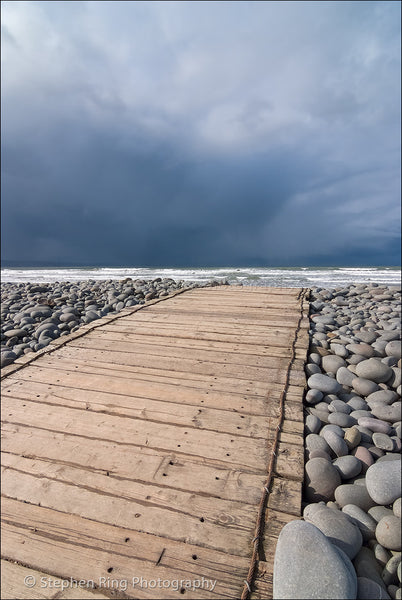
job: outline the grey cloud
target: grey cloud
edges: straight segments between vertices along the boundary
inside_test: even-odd
[[[398,262],[400,158],[399,144],[400,108],[400,5],[393,2],[237,2],[76,2],[29,2],[4,4],[2,50],[5,67],[2,91],[2,169],[3,259],[61,260],[65,262],[147,264],[290,264],[351,260]]]

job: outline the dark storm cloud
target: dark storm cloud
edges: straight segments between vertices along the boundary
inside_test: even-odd
[[[25,264],[30,260],[46,263],[93,265],[204,265],[397,263],[400,231],[399,200],[399,4],[394,2],[295,3],[259,2],[122,2],[20,2],[3,5],[2,168],[2,258]]]

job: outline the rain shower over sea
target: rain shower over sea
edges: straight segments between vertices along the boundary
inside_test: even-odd
[[[73,282],[87,280],[121,280],[129,277],[135,279],[151,280],[159,277],[203,284],[213,280],[221,282],[225,281],[233,285],[245,285],[275,287],[312,287],[333,288],[358,283],[373,283],[389,285],[401,285],[401,267],[306,267],[284,268],[255,267],[181,268],[101,267],[39,268],[22,268],[5,268],[1,270],[1,282],[24,283],[28,282],[47,283],[69,281]]]

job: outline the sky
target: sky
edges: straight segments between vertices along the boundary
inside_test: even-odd
[[[291,2],[171,1],[1,2],[1,264],[31,266],[318,266],[399,265],[401,228],[400,193],[401,63],[400,1]]]

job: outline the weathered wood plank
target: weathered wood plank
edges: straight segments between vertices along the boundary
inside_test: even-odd
[[[131,340],[109,340],[104,337],[100,339],[92,336],[81,338],[69,344],[69,348],[84,348],[97,350],[139,354],[143,353],[151,357],[166,357],[178,359],[186,359],[189,355],[189,348],[159,344],[136,343]],[[260,356],[253,354],[238,354],[237,352],[217,351],[212,349],[208,349],[192,347],[191,352],[192,360],[197,361],[209,362],[212,361],[216,364],[243,365],[244,366],[256,366],[264,368],[280,368],[287,364],[290,358],[289,354],[284,356]]]
[[[160,369],[176,373],[181,372],[204,375],[208,377],[215,377],[222,376],[234,379],[245,379],[249,377],[256,381],[268,383],[274,381],[284,384],[286,373],[286,363],[281,367],[257,367],[250,365],[235,365],[224,363],[217,364],[211,361],[187,359],[183,358],[177,359],[164,356],[156,357],[132,353],[72,347],[68,345],[58,350],[58,355],[63,358],[73,358],[77,360],[98,360],[110,365],[121,365]],[[299,370],[292,370],[291,384],[304,384],[305,378],[301,364]]]
[[[49,404],[122,416],[134,417],[140,419],[182,425],[189,427],[226,432],[248,437],[266,439],[268,430],[274,429],[276,422],[276,414],[271,415],[267,406],[267,417],[240,414],[231,410],[224,410],[212,408],[199,408],[195,405],[189,405],[118,394],[114,394],[112,398],[109,393],[97,391],[87,390],[84,398],[81,388],[69,388],[58,385],[49,390],[47,384],[31,382],[19,381],[10,384],[4,388],[4,395],[19,398]],[[286,433],[303,434],[303,422],[286,420],[282,429]]]
[[[213,599],[220,598],[238,598],[242,580],[248,568],[248,559],[227,553],[203,548],[136,531],[132,529],[112,526],[77,516],[2,498],[3,517],[2,554],[7,560],[18,560],[38,570],[48,571],[51,565],[51,573],[60,578],[92,581],[102,589],[108,591],[107,583],[112,579],[127,582],[126,597],[155,599],[157,589],[146,586],[145,582],[157,579],[173,582],[204,579],[216,583],[195,590],[197,598]],[[172,585],[157,591],[159,597],[176,599],[181,586]],[[143,579],[144,583],[135,581],[133,586],[133,577]]]
[[[225,463],[235,464],[242,468],[252,469],[256,464],[267,464],[268,447],[259,440],[220,432],[202,430],[174,425],[157,423],[130,418],[91,412],[83,410],[77,411],[73,409],[61,406],[54,407],[26,400],[22,400],[6,396],[3,400],[3,421],[7,423],[24,424],[59,432],[68,431],[85,438],[114,441],[119,444],[144,446],[171,452],[180,448],[180,452],[215,459]]]
[[[94,331],[91,337],[94,339],[120,342],[121,341],[128,342],[142,346],[157,345],[167,348],[177,347],[181,349],[196,350],[208,350],[225,352],[229,355],[234,354],[238,355],[245,354],[250,354],[258,356],[262,356],[285,357],[289,359],[291,354],[290,348],[282,346],[275,346],[267,344],[265,339],[263,344],[249,343],[251,344],[239,343],[239,340],[229,342],[201,339],[194,334],[186,336],[182,330],[178,330],[174,336],[171,331],[168,336],[160,333],[157,335],[138,333],[129,333],[121,329],[109,329],[105,327]],[[296,358],[304,358],[304,356],[299,356],[298,353],[305,350],[304,346],[298,350]]]
[[[70,465],[105,474],[113,477],[129,479],[141,482],[149,482],[156,486],[168,485],[173,489],[205,494],[246,503],[258,504],[265,479],[265,469],[256,465],[252,471],[243,470],[200,456],[196,457],[179,452],[165,452],[146,447],[140,447],[116,444],[112,441],[84,439],[68,432],[55,432],[23,425],[5,424],[3,428],[2,449],[6,452],[31,458],[37,458],[56,462],[61,465]],[[168,478],[162,474],[169,472]]]
[[[73,357],[61,357],[58,353],[51,357],[43,356],[33,362],[28,371],[22,369],[8,376],[9,379],[21,379],[43,381],[37,377],[44,377],[44,382],[53,377],[52,382],[60,383],[65,372],[64,380],[69,380],[71,384],[63,383],[74,387],[74,383],[82,373],[95,375],[104,377],[102,384],[106,385],[110,382],[119,380],[118,389],[124,389],[128,386],[132,389],[137,386],[155,386],[157,390],[165,386],[175,387],[175,391],[179,396],[183,387],[185,395],[202,393],[210,397],[214,396],[214,403],[217,398],[227,398],[229,394],[235,400],[241,395],[240,400],[249,398],[256,402],[260,399],[264,398],[266,402],[270,401],[275,402],[283,390],[283,384],[275,382],[266,383],[247,379],[241,380],[223,376],[209,377],[199,373],[173,372],[150,368],[116,364],[100,364],[96,361],[84,360],[78,360]],[[301,401],[305,382],[301,385],[289,385],[287,395],[292,401]],[[50,370],[57,373],[51,375]],[[217,400],[221,406],[222,401]]]

